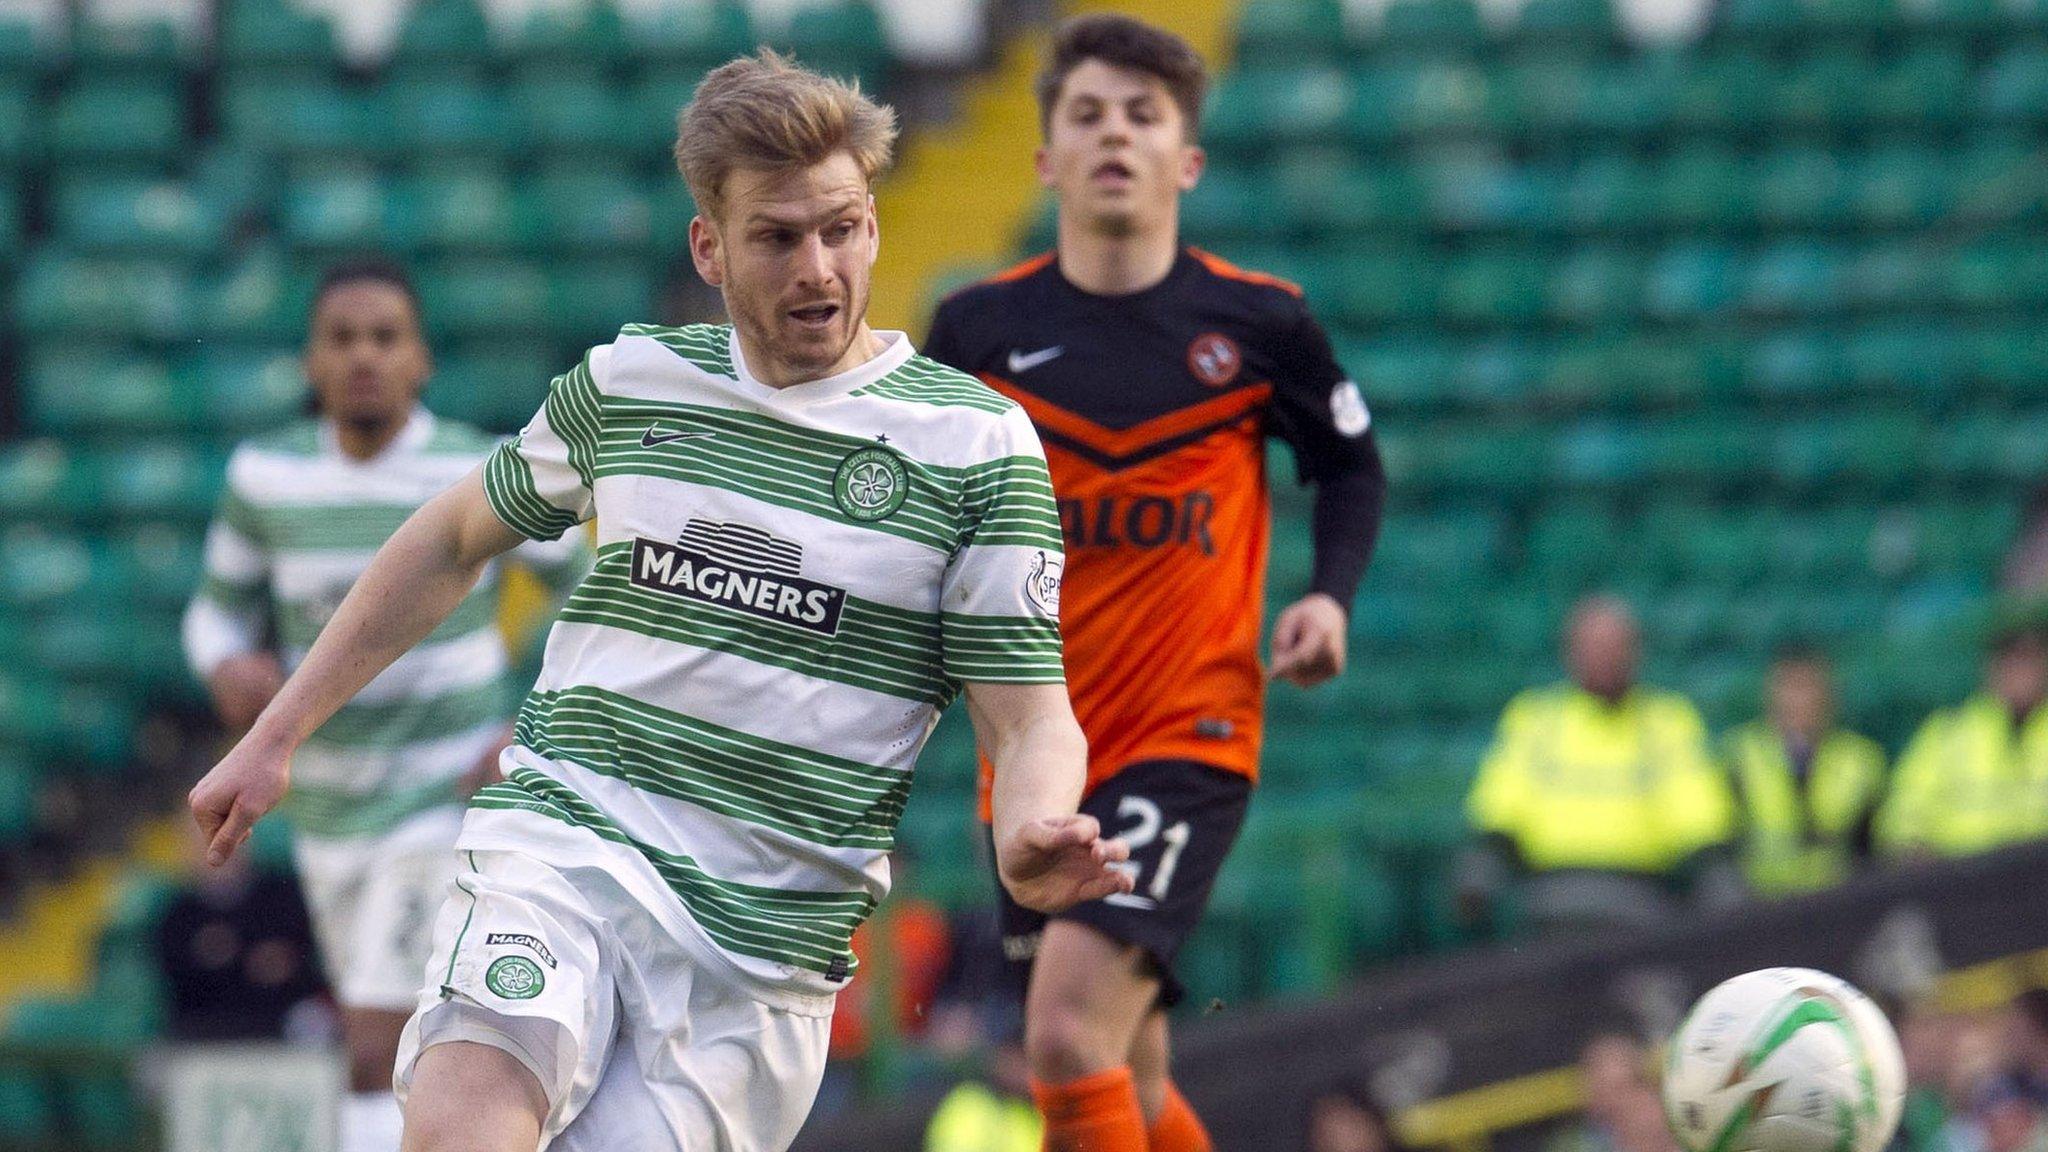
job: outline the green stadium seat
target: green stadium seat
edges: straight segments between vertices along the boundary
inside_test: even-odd
[[[1950,156],[1948,170],[1953,178],[1948,213],[1950,219],[1969,222],[2002,221],[2040,212],[2048,203],[2048,192],[2034,176],[2044,159],[2038,146],[2019,136],[1990,135],[1981,137]]]
[[[630,86],[626,99],[627,105],[621,114],[624,121],[623,129],[639,141],[673,139],[676,133],[679,113],[692,99],[697,84],[702,80],[706,70],[688,63],[650,65]]]
[[[1801,0],[1730,0],[1715,10],[1716,19],[1712,31],[1715,39],[1748,44],[1778,45],[1800,38],[1808,21],[1805,3]]]
[[[1469,135],[1487,130],[1495,110],[1489,101],[1485,72],[1473,64],[1457,59],[1424,61],[1408,66],[1366,67],[1354,74],[1349,119],[1353,137],[1370,142],[1392,136],[1407,140]]]
[[[1342,322],[1360,327],[1400,321],[1421,320],[1429,314],[1434,302],[1438,272],[1427,249],[1415,248],[1357,249],[1344,253],[1339,265],[1341,276],[1331,284],[1331,308]]]
[[[1665,250],[1653,263],[1647,279],[1645,304],[1651,315],[1670,320],[1706,318],[1724,312],[1736,299],[1739,268],[1738,256],[1731,247],[1712,243],[1679,243]]]
[[[61,163],[85,164],[124,163],[133,165],[164,164],[175,158],[186,137],[183,105],[174,83],[116,78],[89,82],[76,78],[51,104],[47,124],[47,142],[53,156]]]
[[[573,252],[588,256],[642,254],[650,233],[650,207],[640,181],[622,171],[609,171],[580,165],[543,172],[528,187],[529,247],[558,252]]]
[[[1539,45],[1573,51],[1603,48],[1619,41],[1621,32],[1613,4],[1608,0],[1529,0],[1518,10],[1509,41],[1517,45]]]
[[[0,177],[0,269],[4,269],[14,263],[23,241],[24,221],[24,201],[15,183],[6,177]]]
[[[585,346],[608,341],[627,319],[654,315],[654,283],[641,262],[615,260],[603,262],[587,262],[551,274],[549,288],[549,310],[555,335],[572,344]]]
[[[0,16],[0,78],[29,79],[49,67],[59,56],[52,45],[46,44],[38,28],[26,15],[11,12]]]
[[[518,82],[510,95],[519,112],[519,138],[549,153],[580,153],[625,154],[644,148],[646,137],[635,139],[628,134],[633,126],[629,107],[615,82],[603,74],[560,68]]]
[[[1952,303],[1975,308],[2012,307],[2048,299],[2048,254],[2015,236],[2003,235],[1970,242],[1944,261],[1942,295]]]
[[[1923,227],[1940,219],[1947,211],[1950,187],[1944,154],[1923,146],[1898,145],[1861,156],[1851,170],[1847,210],[1858,223],[1875,228]]]
[[[81,252],[166,254],[200,258],[223,246],[228,222],[217,210],[217,206],[201,199],[189,184],[116,178],[112,179],[73,178],[60,183],[53,198],[53,214],[59,241]]]
[[[203,537],[177,522],[153,523],[144,522],[107,538],[105,546],[113,582],[131,589],[138,606],[155,611],[181,611],[202,574],[204,552]]]
[[[1551,474],[1555,483],[1596,488],[1636,484],[1645,477],[1648,466],[1647,440],[1639,425],[1603,418],[1593,418],[1578,421],[1561,429],[1552,442]]]
[[[1227,154],[1233,146],[1245,151],[1280,144],[1328,143],[1337,140],[1349,125],[1355,132],[1368,127],[1374,102],[1354,96],[1354,76],[1336,66],[1303,66],[1236,74],[1220,84],[1211,104],[1213,112],[1205,121],[1205,134],[1211,126],[1219,133],[1218,144]]]
[[[383,177],[370,167],[337,166],[306,169],[295,173],[284,190],[281,206],[281,234],[296,248],[322,250],[369,250],[385,245],[390,236],[389,196]]]
[[[410,6],[401,27],[392,63],[408,73],[481,63],[491,55],[493,35],[484,11],[475,0],[423,0]]]
[[[1541,314],[1546,262],[1527,251],[1503,248],[1475,252],[1451,263],[1446,270],[1437,295],[1437,311],[1446,321],[1484,326],[1524,324]]]
[[[20,114],[0,118],[0,168],[17,170],[25,165],[38,142],[38,130],[44,115],[31,78],[0,73],[0,105],[19,110]]]
[[[419,286],[430,330],[460,336],[488,333],[509,334],[544,330],[547,323],[548,285],[546,276],[533,264],[508,261],[462,260],[440,264],[421,276]]]
[[[499,434],[509,434],[526,425],[545,399],[548,380],[563,368],[551,347],[493,341],[455,352],[442,359],[427,387],[426,398],[433,410]]]
[[[1634,311],[1641,296],[1645,267],[1630,248],[1619,245],[1589,245],[1575,247],[1562,259],[1549,266],[1543,292],[1544,312],[1553,320],[1569,324],[1589,325],[1626,319]]]
[[[1852,310],[1884,309],[1891,310],[1922,306],[1934,298],[1939,253],[1930,242],[1915,237],[1899,240],[1879,240],[1851,252],[1840,286],[1843,303]]]
[[[529,78],[558,71],[599,70],[611,68],[626,57],[629,34],[619,9],[609,0],[597,0],[572,6],[540,6],[530,9],[514,28],[500,52],[513,58],[522,74]]]
[[[24,413],[30,431],[69,436],[155,432],[175,428],[181,421],[171,372],[160,359],[125,356],[92,349],[67,346],[32,359],[23,377]]]
[[[298,71],[333,68],[340,62],[334,34],[330,21],[285,0],[229,0],[219,11],[216,49],[221,67],[228,69],[259,68]]]
[[[1740,229],[1749,224],[1754,211],[1751,182],[1744,163],[1725,146],[1707,143],[1681,147],[1656,173],[1654,180],[1655,213],[1660,224],[1675,231],[1706,229],[1721,231]]]
[[[1206,172],[1198,186],[1183,198],[1181,210],[1182,227],[1194,241],[1220,247],[1249,238],[1255,239],[1268,235],[1287,220],[1271,210],[1270,193],[1265,181],[1233,167],[1219,166]]]
[[[1319,236],[1358,235],[1385,228],[1400,228],[1422,219],[1424,196],[1408,168],[1364,161],[1346,148],[1289,149],[1274,166],[1269,186],[1287,226],[1295,232]],[[1346,189],[1343,196],[1330,195],[1331,188]]]
[[[1574,232],[1621,231],[1639,229],[1656,221],[1656,191],[1653,172],[1642,159],[1632,155],[1612,152],[1603,152],[1577,158],[1566,172],[1563,204],[1559,220]]]
[[[831,3],[807,5],[796,10],[783,34],[775,40],[788,47],[800,61],[827,74],[859,81],[865,91],[878,92],[888,83],[891,55],[881,19],[875,8],[864,0],[835,0]]]
[[[1948,326],[1931,321],[1901,318],[1867,322],[1848,331],[1840,342],[1846,386],[1864,393],[1909,393],[1931,398],[1952,396],[1966,376],[1967,351],[1962,340]]]
[[[397,148],[415,155],[443,158],[453,156],[506,156],[514,149],[516,119],[502,93],[494,86],[458,73],[395,79],[384,88],[390,107],[403,110],[390,126]]]
[[[68,67],[78,81],[96,86],[110,80],[150,80],[175,82],[196,66],[196,46],[170,18],[140,14],[116,20],[88,16],[77,24],[68,55]]]
[[[392,193],[387,220],[405,247],[437,252],[497,254],[515,249],[522,242],[522,209],[512,181],[495,164],[474,167],[430,168],[400,182]]]
[[[1758,253],[1747,269],[1740,304],[1747,313],[1765,316],[1793,316],[1831,312],[1839,308],[1846,261],[1839,250],[1809,241],[1788,240],[1776,244]]]
[[[1241,66],[1286,66],[1306,61],[1330,59],[1342,51],[1346,33],[1346,17],[1340,0],[1252,0],[1239,11],[1236,27],[1236,59]]]
[[[1486,40],[1478,7],[1470,0],[1394,0],[1383,9],[1376,37],[1378,45],[1395,51],[1434,54],[1465,53],[1476,51]]]
[[[1750,480],[1755,455],[1765,447],[1764,431],[1755,420],[1703,416],[1657,423],[1646,430],[1644,447],[1646,470],[1661,483],[1719,490],[1741,487]]]
[[[250,78],[230,78],[221,85],[217,99],[227,138],[244,147],[267,153],[300,156],[323,161],[381,156],[393,148],[392,117],[382,92],[344,91],[327,82],[311,82],[295,76],[264,75]]]
[[[1761,222],[1772,227],[1834,227],[1846,217],[1848,173],[1842,157],[1838,151],[1815,147],[1795,147],[1772,152],[1762,160],[1757,176],[1756,211]]]
[[[247,435],[283,424],[304,413],[308,392],[297,350],[286,347],[213,344],[188,357],[178,371],[178,390],[182,416],[189,426],[230,437]]]
[[[108,515],[127,521],[181,520],[195,524],[204,522],[211,513],[226,460],[216,449],[201,448],[177,441],[137,442],[122,448],[98,453],[89,467],[97,474],[100,505]]]
[[[1772,118],[1778,125],[1795,128],[1818,129],[1859,122],[1869,87],[1876,79],[1874,62],[1859,48],[1823,41],[1824,46],[1806,56],[1796,58],[1781,66],[1772,89]]]
[[[1961,45],[1925,42],[1906,49],[1882,64],[1875,77],[1866,80],[1859,96],[1866,119],[1914,130],[1957,124],[1965,119],[1969,106],[1973,76],[1970,60]]]
[[[117,339],[168,341],[184,338],[189,332],[194,300],[189,277],[179,265],[152,261],[88,258],[45,247],[33,252],[25,263],[16,291],[16,321],[30,337],[72,335],[102,342]]]
[[[2026,40],[2011,46],[1992,59],[1978,74],[1975,102],[1992,119],[2035,125],[2048,118],[2048,45]]]
[[[205,285],[201,321],[207,338],[239,342],[282,344],[302,341],[313,284],[313,269],[289,261],[277,249],[265,246],[249,250]]]
[[[1602,505],[1558,502],[1534,519],[1527,542],[1527,563],[1532,576],[1551,588],[1581,587],[1593,581],[1607,578],[1617,567],[1616,561],[1627,546],[1621,523],[1611,510]],[[1545,614],[1545,634],[1555,634],[1556,618]]]
[[[1543,228],[1556,219],[1564,194],[1564,181],[1555,172],[1488,158],[1467,157],[1458,161],[1433,164],[1428,169],[1430,219],[1443,231],[1492,233]]]
[[[650,18],[635,23],[628,49],[640,63],[673,67],[679,65],[700,73],[752,50],[757,41],[746,4],[738,0],[713,0],[709,3],[659,5]]]
[[[1772,60],[1753,47],[1732,47],[1706,53],[1695,59],[1677,83],[1671,106],[1674,125],[1688,131],[1735,132],[1751,130],[1765,123],[1772,109],[1772,85],[1758,82],[1757,78],[1773,75],[1776,67]],[[1782,7],[1790,0],[1763,0],[1770,7]]]

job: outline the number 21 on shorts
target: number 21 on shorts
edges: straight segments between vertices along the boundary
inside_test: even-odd
[[[1163,815],[1158,803],[1142,796],[1130,795],[1119,799],[1117,814],[1123,825],[1116,835],[1128,845],[1132,858],[1112,865],[1133,878],[1134,892],[1114,894],[1105,898],[1106,903],[1141,909],[1153,909],[1166,898],[1178,863],[1191,835],[1190,825],[1185,819],[1162,829]],[[1164,844],[1148,884],[1143,874],[1144,864],[1137,858],[1157,840]]]

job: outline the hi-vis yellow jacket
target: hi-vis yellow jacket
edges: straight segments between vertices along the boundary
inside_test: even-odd
[[[2003,702],[1988,694],[1978,694],[1955,708],[1938,712],[1925,721],[1899,761],[1890,796],[1879,814],[1875,835],[1880,849],[1893,854],[1919,849],[1950,856],[1965,855],[2048,835],[2048,707],[2039,707],[2017,725]]]
[[[1841,729],[1827,733],[1816,747],[1804,782],[1795,777],[1783,736],[1767,722],[1758,721],[1734,730],[1725,741],[1725,753],[1739,802],[1745,871],[1754,890],[1770,896],[1825,888],[1846,878],[1854,865],[1853,840],[1879,800],[1884,786],[1885,758],[1880,746],[1865,737]]]
[[[1581,868],[1656,874],[1668,871],[1706,847],[1726,842],[1734,831],[1734,808],[1726,778],[1710,758],[1704,726],[1694,706],[1676,694],[1639,686],[1614,705],[1567,684],[1526,691],[1509,703],[1468,799],[1468,817],[1476,830],[1505,835],[1517,845],[1525,863],[1536,871]]]

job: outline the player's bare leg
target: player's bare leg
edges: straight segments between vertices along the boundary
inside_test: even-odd
[[[1146,1152],[1146,1124],[1127,1062],[1139,1028],[1159,994],[1159,983],[1141,949],[1116,941],[1091,927],[1056,919],[1045,927],[1026,998],[1025,1044],[1040,1108],[1047,1118],[1046,1147],[1050,1152]]]
[[[393,1073],[399,1040],[410,1013],[383,1009],[343,1008],[341,1015],[341,1028],[348,1059],[350,1097],[345,1106],[341,1152],[363,1149],[386,1152],[396,1144],[400,1126],[398,1107],[391,1094]]]
[[[549,1105],[540,1082],[516,1058],[498,1048],[470,1042],[446,1042],[427,1048],[418,1058],[407,1103],[402,1152],[534,1152]]]
[[[1165,1104],[1170,1064],[1170,1044],[1166,1011],[1155,1007],[1140,1023],[1131,1046],[1128,1059],[1138,1097],[1148,1128],[1156,1123]]]

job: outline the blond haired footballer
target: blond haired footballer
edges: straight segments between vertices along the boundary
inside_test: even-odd
[[[1049,911],[1130,888],[1114,865],[1128,852],[1077,811],[1086,752],[1063,686],[1057,618],[1058,523],[1040,446],[1021,410],[968,377],[917,356],[902,333],[871,331],[864,316],[879,236],[869,185],[890,159],[894,114],[843,85],[764,53],[711,72],[681,116],[676,158],[701,210],[689,232],[697,271],[724,295],[731,326],[628,327],[561,377],[524,433],[409,520],[370,564],[292,678],[190,800],[219,862],[288,791],[292,751],[374,675],[434,629],[497,553],[597,520],[597,562],[551,629],[541,674],[502,762],[504,781],[477,793],[458,842],[463,870],[439,916],[425,983],[398,1057],[406,1152],[779,1151],[795,1137],[818,1087],[834,995],[853,971],[847,939],[889,887],[886,858],[917,754],[940,710],[960,691],[995,766],[994,823],[1002,881],[1020,904]]]

